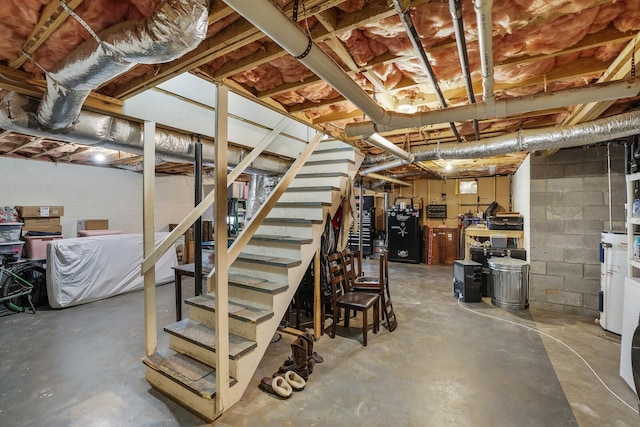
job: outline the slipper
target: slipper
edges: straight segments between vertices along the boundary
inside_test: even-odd
[[[304,379],[299,375],[293,371],[289,371],[285,373],[284,377],[286,381],[291,387],[295,391],[302,391],[304,388],[306,383]]]
[[[273,378],[268,377],[264,377],[261,382],[259,386],[263,391],[276,395],[285,399],[289,398],[293,391],[292,387],[282,376],[278,376]]]

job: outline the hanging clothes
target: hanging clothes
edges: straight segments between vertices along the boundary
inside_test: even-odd
[[[341,220],[338,226],[339,230],[336,244],[336,248],[339,252],[343,250],[348,246],[349,240],[349,235],[352,227],[356,221],[354,215],[357,212],[353,180],[349,179],[343,196],[341,205],[338,211],[341,213]]]

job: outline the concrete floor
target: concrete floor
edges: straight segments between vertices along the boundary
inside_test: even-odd
[[[324,335],[316,344],[315,349],[326,361],[317,365],[304,390],[283,401],[257,389],[261,377],[270,376],[287,356],[293,337],[283,333],[282,339],[271,345],[243,399],[215,422],[219,426],[639,426],[640,416],[609,393],[579,358],[554,340],[515,325],[475,314],[481,313],[533,326],[562,340],[579,352],[612,390],[633,408],[637,408],[636,396],[618,375],[620,338],[601,329],[592,319],[546,312],[496,310],[489,302],[463,304],[473,312],[462,309],[452,295],[452,267],[446,267],[390,263],[391,291],[400,327],[392,333],[383,328],[378,335],[370,335],[369,347],[361,346],[357,319],[347,331],[341,327],[335,340]],[[62,310],[40,310],[36,315],[22,314],[0,316],[0,426],[198,426],[206,423],[148,386],[140,360],[144,352],[142,292],[137,292]],[[174,319],[172,284],[158,287],[158,323],[160,328]],[[183,295],[190,295],[193,289],[192,280],[183,281]],[[368,267],[373,273],[376,268],[370,260]]]

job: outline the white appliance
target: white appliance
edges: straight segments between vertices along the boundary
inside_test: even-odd
[[[623,310],[623,329],[621,341],[620,368],[620,375],[631,388],[635,391],[635,386],[633,378],[633,374],[631,360],[631,346],[634,333],[639,322],[640,312],[640,282],[638,278],[627,277],[625,280],[625,294]]]
[[[600,322],[601,327],[606,330],[618,334],[622,334],[622,318],[624,295],[624,283],[627,272],[628,245],[626,232],[603,231],[601,234],[600,251],[601,273],[601,288],[599,296]]]

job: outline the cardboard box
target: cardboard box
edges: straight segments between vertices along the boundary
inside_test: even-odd
[[[64,206],[16,206],[21,218],[53,217],[60,217],[64,215]]]
[[[61,217],[42,217],[40,218],[25,218],[23,221],[25,226],[29,226],[50,225],[61,225],[60,218]]]
[[[105,230],[109,229],[109,219],[85,219],[83,220],[78,220],[77,225],[77,231],[84,230]]]
[[[26,235],[30,231],[34,231],[47,233],[51,233],[53,234],[62,232],[62,225],[33,225],[31,226],[22,226],[22,236]]]
[[[242,182],[233,182],[227,189],[228,193],[227,197],[230,198],[241,199],[245,199],[248,191],[246,183]]]

